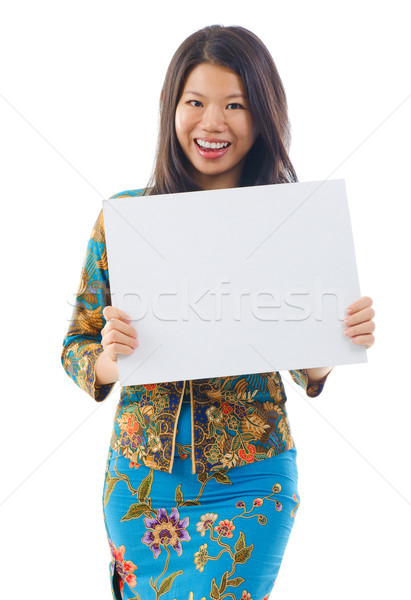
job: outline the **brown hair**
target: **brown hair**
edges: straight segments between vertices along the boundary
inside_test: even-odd
[[[188,173],[188,161],[178,141],[175,128],[175,112],[188,74],[196,66],[202,63],[210,63],[228,67],[242,78],[252,118],[259,133],[254,144],[247,155],[239,185],[246,186],[293,182],[297,181],[297,176],[288,155],[290,139],[290,128],[285,91],[272,57],[267,48],[257,36],[245,28],[238,26],[211,25],[197,31],[188,37],[179,47],[172,58],[167,71],[160,97],[160,121],[155,163],[152,175],[144,193],[157,194],[171,193],[201,190]]]

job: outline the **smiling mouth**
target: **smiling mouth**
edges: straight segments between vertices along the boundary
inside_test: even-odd
[[[213,160],[221,158],[227,153],[231,145],[231,142],[206,142],[203,140],[200,141],[204,144],[202,146],[197,139],[194,139],[194,144],[198,155],[202,158],[206,160]]]
[[[231,144],[230,142],[207,142],[202,140],[194,139],[196,146],[203,151],[213,153],[219,152],[227,149]]]

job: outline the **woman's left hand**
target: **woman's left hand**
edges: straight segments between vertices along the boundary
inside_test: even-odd
[[[368,350],[374,343],[375,339],[373,334],[375,327],[374,321],[372,320],[375,315],[375,310],[371,308],[372,300],[370,297],[364,296],[350,305],[346,311],[348,315],[344,320],[344,324],[348,326],[344,333],[349,336],[352,342],[358,344],[364,344]]]

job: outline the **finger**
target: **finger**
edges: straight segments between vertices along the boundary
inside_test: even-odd
[[[130,316],[125,312],[120,309],[117,308],[112,306],[106,306],[103,310],[103,315],[106,320],[113,318],[121,319],[126,321],[129,322],[132,320]]]
[[[131,346],[121,344],[116,342],[111,344],[104,349],[109,349],[110,353],[115,355],[120,354],[131,354],[134,350],[134,348],[129,347]]]
[[[369,321],[374,318],[375,312],[373,308],[370,307],[363,309],[356,313],[344,319],[344,324],[349,326],[358,324],[364,322]]]
[[[366,345],[367,350],[368,349],[374,344],[375,340],[374,336],[372,334],[368,335],[357,336],[349,340],[356,344]]]
[[[113,317],[107,321],[105,326],[102,328],[101,333],[103,336],[107,335],[110,331],[117,330],[133,338],[137,338],[138,334],[137,330],[131,325],[126,323],[118,318]]]
[[[347,314],[353,314],[360,310],[361,310],[372,305],[373,301],[370,297],[364,296],[350,305],[347,309]]]
[[[127,335],[115,329],[113,329],[106,334],[102,341],[103,348],[112,343],[118,343],[130,346],[130,347],[135,348],[139,344],[138,339]]]
[[[364,334],[369,334],[374,332],[375,328],[375,323],[372,321],[368,321],[357,325],[349,327],[343,333],[349,337],[353,337]]]

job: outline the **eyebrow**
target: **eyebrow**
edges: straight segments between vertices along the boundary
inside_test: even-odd
[[[245,96],[243,94],[239,93],[235,93],[225,97],[225,99],[235,98],[239,97],[244,99],[245,100],[246,100]],[[204,95],[199,92],[192,90],[187,90],[189,91],[185,91],[184,94],[191,94],[203,97],[205,97]]]

